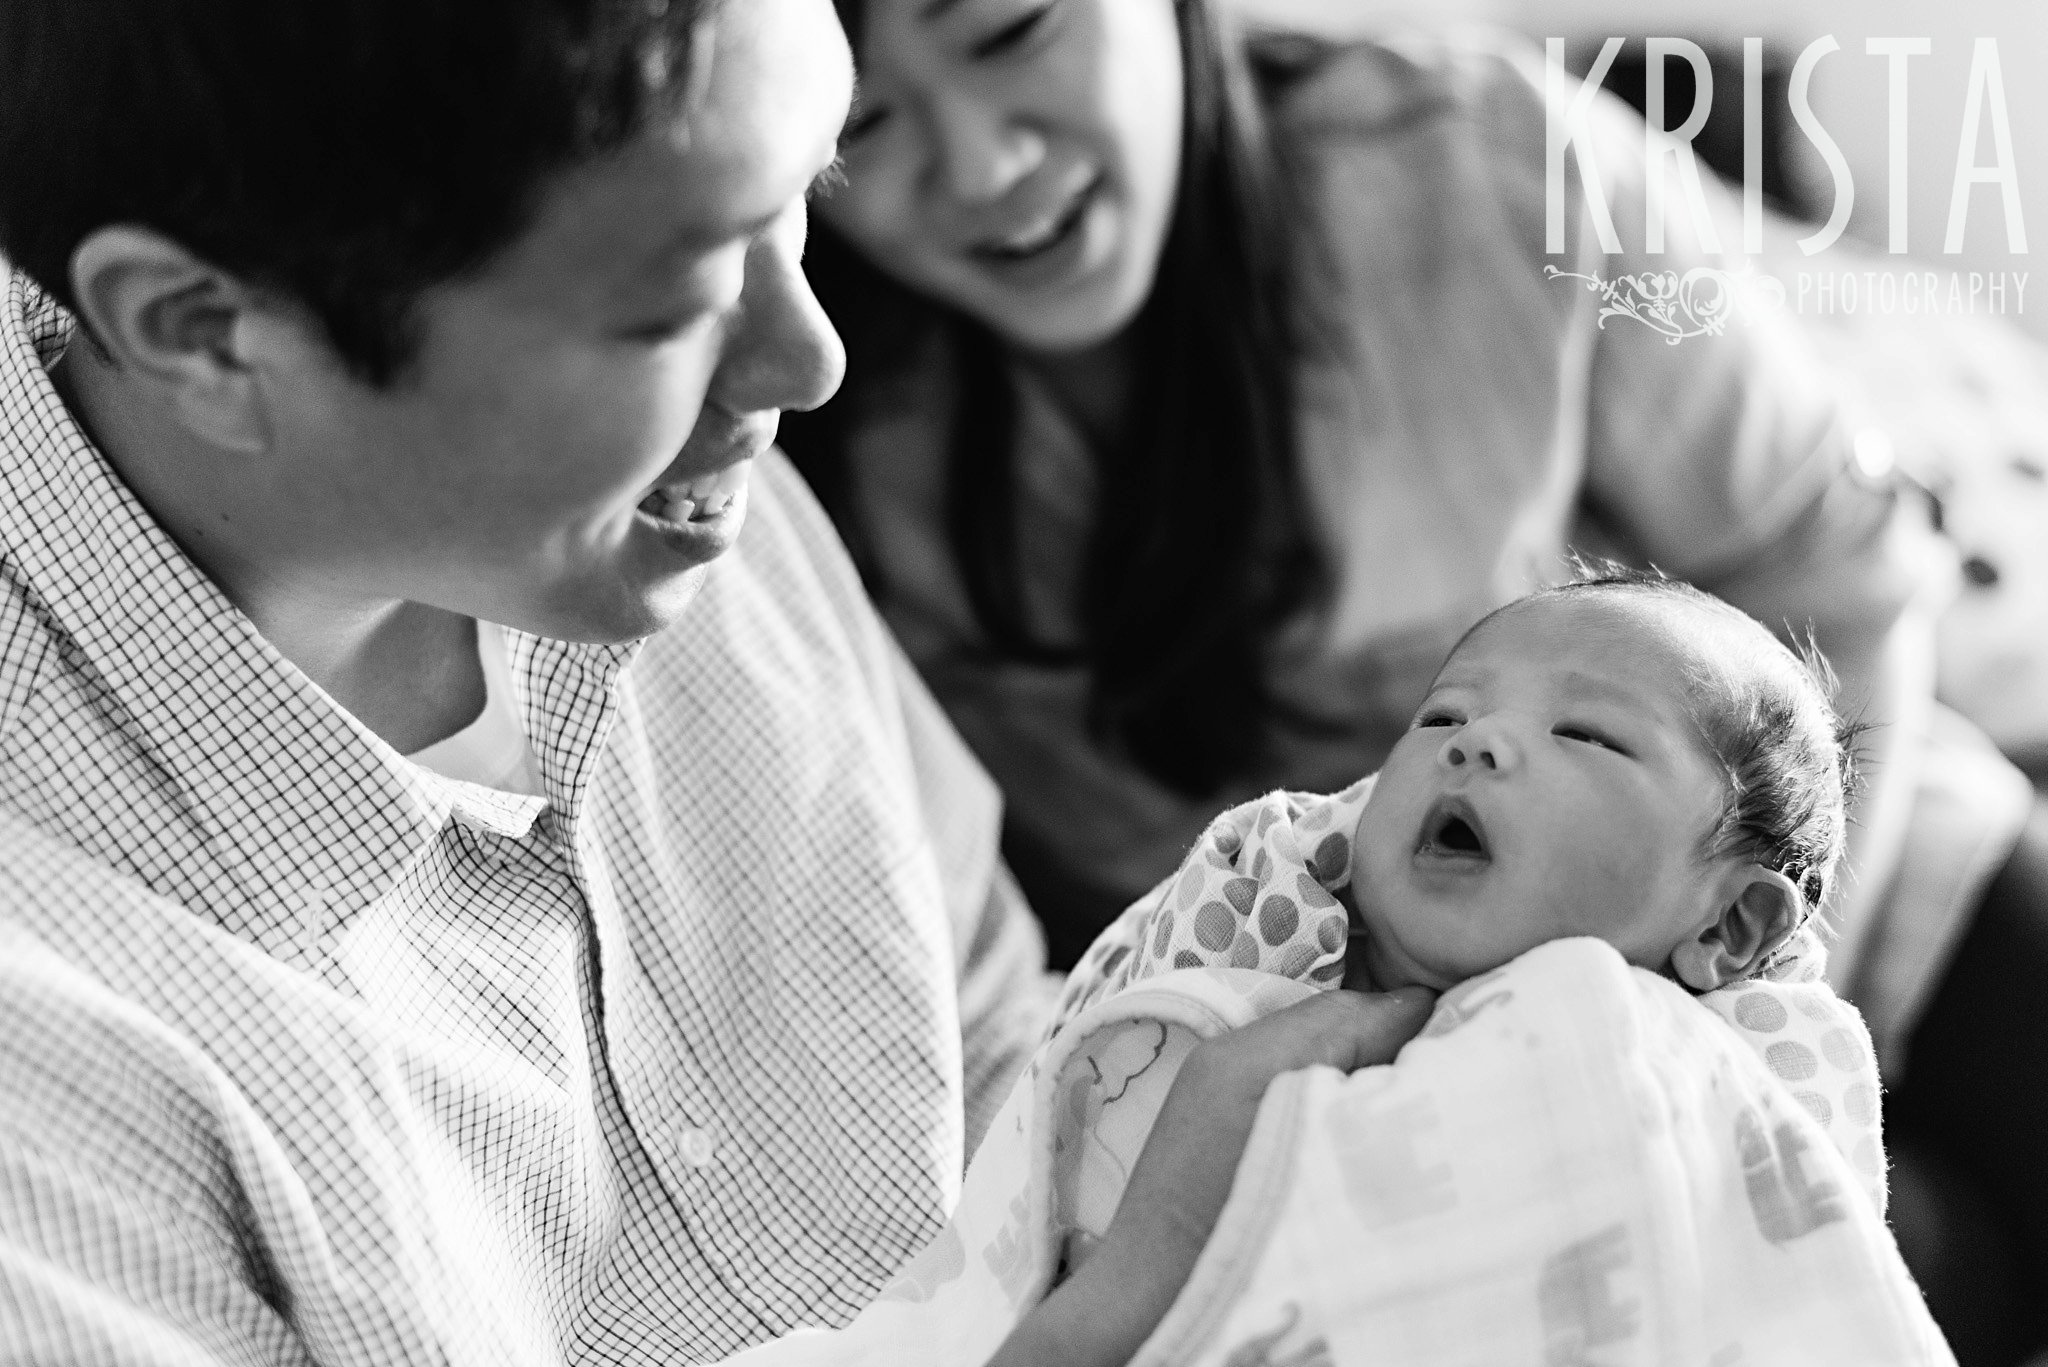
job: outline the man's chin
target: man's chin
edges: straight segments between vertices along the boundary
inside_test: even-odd
[[[613,585],[610,592],[558,600],[528,622],[505,623],[546,638],[591,645],[622,645],[660,633],[682,620],[703,588],[711,567],[702,564],[666,575],[654,584]]]
[[[641,639],[672,627],[683,619],[701,592],[713,569],[713,565],[701,565],[683,572],[648,596],[642,628],[626,639]]]
[[[628,611],[622,612],[616,620],[608,623],[601,639],[606,643],[622,643],[655,635],[672,627],[682,621],[698,597],[713,569],[713,565],[699,565],[669,577],[639,595]]]

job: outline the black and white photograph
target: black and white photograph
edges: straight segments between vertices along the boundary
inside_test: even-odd
[[[2048,5],[2009,0],[0,0],[0,1367],[2048,1367],[2048,279],[2032,280],[2030,233],[2048,242]]]

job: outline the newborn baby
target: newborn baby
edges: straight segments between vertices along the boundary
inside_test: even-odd
[[[1089,951],[1063,998],[1061,1022],[1124,984],[1176,967],[1255,967],[1310,981],[1385,990],[1415,983],[1441,990],[1503,965],[1536,945],[1575,935],[1602,938],[1629,961],[1703,993],[1761,972],[1823,902],[1845,841],[1850,733],[1833,712],[1824,680],[1750,617],[1682,583],[1632,572],[1608,572],[1523,598],[1482,619],[1453,649],[1411,725],[1378,774],[1335,796],[1275,793],[1218,817],[1175,875],[1135,905]]]
[[[1181,1066],[1205,1040],[1337,985],[1441,989],[1430,1023],[1393,1063],[1355,1071],[1303,1068],[1271,1084],[1207,1248],[1137,1363],[1396,1361],[1448,1366],[1476,1361],[1951,1364],[1886,1229],[1877,1077],[1861,1022],[1817,977],[1822,954],[1806,921],[1823,900],[1843,845],[1849,756],[1823,680],[1752,620],[1685,585],[1611,573],[1519,600],[1482,621],[1455,648],[1380,774],[1332,797],[1277,792],[1218,817],[1176,873],[1128,909],[1070,976],[1058,1033],[1035,1056],[974,1158],[949,1226],[854,1324],[870,1358],[828,1340],[815,1361],[980,1362],[1019,1313],[1099,1249]]]

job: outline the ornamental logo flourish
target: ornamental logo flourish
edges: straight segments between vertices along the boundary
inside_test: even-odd
[[[1786,296],[1782,281],[1748,267],[1738,273],[1710,266],[1693,267],[1682,274],[1674,270],[1638,272],[1607,280],[1598,275],[1563,271],[1553,264],[1544,266],[1546,278],[1580,280],[1586,289],[1602,296],[1597,325],[1604,330],[1610,318],[1630,318],[1653,329],[1674,346],[1690,337],[1723,335],[1731,319],[1739,316],[1747,325],[1761,310],[1784,307]]]

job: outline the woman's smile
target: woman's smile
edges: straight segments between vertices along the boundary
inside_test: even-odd
[[[974,268],[1002,290],[1025,293],[1070,288],[1085,281],[1110,260],[1116,249],[1114,214],[1101,191],[1104,182],[1099,177],[1084,185],[1054,216],[1041,216],[1006,238],[976,244],[966,253]]]
[[[970,254],[985,260],[1014,261],[1039,255],[1072,230],[1104,183],[1100,174],[1084,164],[1061,178],[1066,184],[1050,193],[1038,195],[1040,203],[1012,211],[1003,227],[982,232],[968,248]]]

